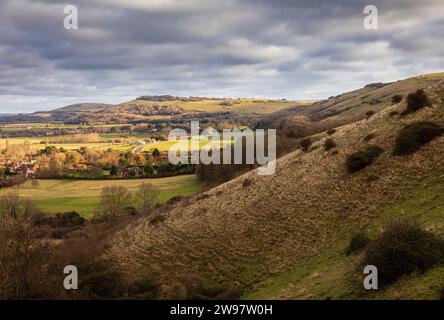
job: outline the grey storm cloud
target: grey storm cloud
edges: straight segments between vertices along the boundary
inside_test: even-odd
[[[0,0],[0,112],[25,112],[48,109],[72,103],[85,102],[117,103],[140,95],[159,94],[281,98],[294,99],[317,99],[353,89],[374,81],[391,81],[422,73],[441,71],[444,66],[444,48],[440,41],[444,32],[444,5],[442,0],[379,0],[369,1],[352,0],[336,1],[306,0],[300,1],[280,0],[71,0],[67,2],[44,0]],[[376,5],[379,13],[379,30],[367,30],[363,28],[363,8],[368,4]],[[63,29],[64,7],[69,4],[79,9],[79,30],[67,30]]]

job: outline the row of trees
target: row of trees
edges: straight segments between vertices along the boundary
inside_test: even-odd
[[[102,188],[100,204],[94,215],[94,219],[108,222],[112,222],[122,216],[134,213],[144,214],[148,214],[152,208],[158,204],[159,200],[159,189],[155,186],[149,183],[142,183],[134,194],[132,194],[123,186],[110,186]],[[129,204],[133,204],[133,206],[129,206]]]
[[[79,143],[95,143],[100,142],[102,141],[100,135],[97,133],[83,133],[85,134],[66,135],[49,138],[45,141],[42,141],[42,143],[60,144]]]
[[[95,178],[102,176],[102,170],[113,170],[112,175],[118,175],[119,171],[116,169],[123,169],[127,167],[148,167],[158,162],[162,161],[160,154],[157,149],[153,153],[146,152],[134,153],[130,151],[125,152],[112,150],[96,150],[88,148],[83,148],[78,151],[68,151],[50,146],[43,150],[36,158],[39,165],[39,176],[59,177],[74,170],[85,173],[88,176]]]

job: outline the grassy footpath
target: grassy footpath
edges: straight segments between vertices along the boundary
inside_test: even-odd
[[[194,175],[181,175],[183,176],[149,179],[139,179],[108,181],[104,180],[97,181],[91,180],[39,180],[38,187],[33,187],[30,181],[14,188],[0,189],[0,196],[12,192],[17,192],[22,196],[32,199],[42,209],[50,213],[54,213],[74,210],[85,217],[89,217],[98,205],[100,200],[100,194],[103,187],[120,185],[125,187],[131,192],[135,192],[142,182],[148,182],[157,186],[160,190],[160,201],[165,202],[171,198],[178,195],[188,196],[198,193],[200,189],[200,185]]]

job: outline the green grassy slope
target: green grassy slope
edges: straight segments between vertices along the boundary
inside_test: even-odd
[[[242,298],[247,299],[350,299],[437,299],[437,288],[444,283],[444,266],[438,266],[424,274],[416,274],[402,279],[388,288],[374,292],[363,291],[361,282],[362,278],[357,276],[356,265],[362,255],[346,256],[344,252],[349,242],[349,237],[344,237],[334,248],[327,250],[316,257],[303,262],[296,267],[276,277],[269,279],[266,284],[258,290],[246,292]],[[362,228],[373,238],[392,221],[398,218],[408,218],[414,220],[427,230],[444,238],[444,170],[433,173],[426,177],[419,188],[407,194],[405,200],[383,207],[377,217],[370,223]]]

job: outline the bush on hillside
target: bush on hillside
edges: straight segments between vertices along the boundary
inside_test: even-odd
[[[398,94],[396,96],[395,94],[392,98],[392,104],[396,104],[401,102],[403,100],[403,96]]]
[[[85,275],[83,280],[80,284],[86,294],[87,293],[90,298],[97,299],[116,299],[123,296],[125,293],[125,284],[121,276],[118,272],[114,271],[107,267],[99,266],[95,269],[90,268],[90,264],[80,270]]]
[[[399,114],[399,112],[397,111],[393,111],[389,113],[389,117],[393,117]]]
[[[365,149],[354,153],[348,156],[346,160],[346,166],[349,173],[357,172],[357,171],[361,170],[370,165],[378,158],[383,151],[383,149],[376,145],[371,145]]]
[[[402,115],[406,115],[410,113],[415,112],[421,109],[430,105],[430,102],[426,94],[423,89],[419,89],[414,93],[410,93],[407,97],[407,106],[406,110],[402,113]]]
[[[242,184],[243,187],[247,187],[251,185],[254,182],[249,178],[247,177],[243,179]]]
[[[420,149],[424,145],[428,143],[434,139],[444,134],[444,128],[438,124],[433,122],[425,121],[415,122],[406,126],[398,134],[395,143],[393,154],[396,155],[408,155],[413,153]]]
[[[184,198],[185,200],[185,197],[180,195],[176,195],[178,196],[174,196],[167,201],[166,203],[170,205],[173,205],[183,200]]]
[[[336,147],[336,144],[333,139],[329,138],[330,139],[326,139],[324,143],[324,149],[327,151]]]
[[[375,265],[378,269],[378,278],[381,286],[385,286],[394,282],[403,276],[411,274],[415,272],[424,272],[438,264],[444,262],[444,241],[434,236],[433,234],[422,229],[417,225],[408,221],[400,221],[390,224],[384,232],[375,240],[370,243],[365,250],[362,262],[362,267],[368,265]]]
[[[329,135],[333,135],[336,131],[337,130],[333,128],[328,130],[327,131],[328,136]]]
[[[70,211],[72,212],[58,213],[53,216],[48,216],[44,215],[38,216],[33,219],[34,223],[38,225],[46,224],[54,228],[66,228],[79,227],[83,225],[86,220],[74,211]]]
[[[365,232],[359,232],[353,235],[347,248],[346,249],[346,256],[357,253],[365,249],[369,243],[371,241]]]
[[[300,141],[300,145],[302,149],[304,152],[308,152],[309,149],[312,143],[311,139],[309,138],[305,138]]]

